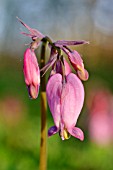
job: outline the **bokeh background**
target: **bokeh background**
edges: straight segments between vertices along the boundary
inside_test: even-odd
[[[30,39],[20,34],[21,31],[25,31],[25,28],[17,21],[16,16],[22,19],[27,24],[33,28],[36,28],[43,33],[51,37],[55,40],[65,39],[68,40],[85,40],[90,41],[90,45],[83,45],[72,48],[75,49],[83,56],[85,66],[89,72],[90,76],[88,81],[84,83],[86,96],[85,98],[84,107],[76,125],[82,128],[85,134],[85,140],[82,142],[72,137],[69,140],[63,141],[56,135],[48,139],[48,170],[112,170],[113,168],[113,0],[51,0],[29,0],[25,1],[21,0],[0,0],[0,170],[36,170],[39,166],[40,125],[40,97],[36,100],[30,100],[26,89],[22,70],[23,66],[23,54],[26,48],[25,44],[30,42]],[[54,124],[48,108],[47,118],[48,120],[48,128]]]

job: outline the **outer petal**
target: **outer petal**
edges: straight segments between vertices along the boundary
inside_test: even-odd
[[[32,81],[34,85],[39,85],[40,83],[40,72],[37,60],[36,56],[34,52],[32,52],[32,62],[31,60],[32,64]]]
[[[40,73],[38,64],[36,56],[34,52],[33,50],[32,52],[32,50],[28,48],[25,52],[24,55],[24,64],[23,69],[25,80],[26,86],[27,84],[29,94],[31,98],[36,99],[38,95],[40,83]]]
[[[80,80],[75,74],[71,73],[67,76],[67,82],[64,86],[62,91],[61,100],[61,111],[62,119],[67,129],[68,129],[72,127],[76,124],[77,120],[83,106],[84,98],[84,90],[82,82]]]
[[[64,52],[68,55],[70,61],[75,70],[77,70],[77,66],[82,67],[83,67],[83,61],[79,53],[76,51],[75,50],[70,52],[71,51],[69,51],[65,48],[63,48]]]
[[[32,68],[31,64],[32,58],[31,51],[28,47],[28,50],[27,48],[24,54],[24,59],[23,70],[25,79],[25,83],[28,85],[30,85],[32,82],[32,78],[31,73],[32,75],[32,71],[31,66]]]
[[[28,50],[27,48],[24,54],[24,63],[23,70],[25,79],[25,83],[28,85],[32,84],[32,83],[36,86],[40,84],[40,73],[38,64],[36,56],[33,50],[32,52],[31,49],[28,48]]]
[[[57,128],[59,128],[60,118],[61,120],[60,108],[61,106],[60,101],[62,86],[62,78],[61,74],[56,74],[52,76],[51,76],[47,84],[46,91],[47,96],[48,104],[54,120],[54,122]]]
[[[82,142],[84,140],[84,136],[83,132],[80,128],[76,127],[74,127],[69,129],[68,128],[68,132],[73,136],[81,140]]]

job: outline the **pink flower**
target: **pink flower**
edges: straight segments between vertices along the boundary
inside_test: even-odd
[[[37,98],[40,84],[40,72],[36,56],[34,52],[35,51],[33,51],[30,48],[26,49],[26,50],[24,54],[24,61],[23,70],[24,74],[25,82],[28,88],[28,91],[31,98],[35,99]]]
[[[48,103],[53,117],[55,126],[51,127],[48,131],[48,136],[50,136],[58,132],[59,132],[62,139],[63,140],[68,139],[70,135],[71,135],[83,141],[84,137],[82,130],[76,127],[75,126],[79,115],[83,106],[84,98],[84,89],[82,83],[78,77],[75,74],[71,73],[66,76],[65,84],[64,82],[63,84],[62,75],[58,73],[52,76],[51,76],[47,84],[46,90]]]
[[[86,81],[88,79],[89,75],[87,71],[84,67],[83,61],[79,53],[76,51],[75,50],[73,51],[69,50],[71,51],[67,50],[69,49],[63,48],[64,52],[68,55],[69,60],[73,67],[77,72],[78,77],[82,80]]]

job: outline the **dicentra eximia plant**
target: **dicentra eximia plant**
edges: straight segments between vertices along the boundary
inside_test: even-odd
[[[71,135],[83,141],[84,135],[81,129],[76,126],[77,120],[83,106],[84,98],[84,88],[81,80],[86,81],[88,78],[88,71],[84,68],[84,64],[82,59],[79,53],[75,50],[70,50],[69,46],[84,44],[88,44],[89,42],[83,40],[81,41],[70,41],[60,40],[53,42],[49,37],[44,35],[37,30],[31,28],[18,18],[21,24],[26,27],[29,33],[21,32],[25,35],[33,39],[29,46],[26,50],[24,54],[24,60],[23,69],[25,81],[28,91],[30,98],[35,99],[38,97],[40,82],[41,82],[41,135],[40,156],[40,170],[46,170],[46,96],[51,113],[54,121],[54,125],[48,131],[48,136],[50,137],[58,132],[62,140],[68,139]],[[40,69],[39,67],[35,52],[35,51],[40,45],[42,46],[41,50],[40,65]],[[45,57],[47,45],[50,50],[50,56],[47,63],[45,65]],[[72,73],[70,66],[66,60],[64,54],[66,54],[71,65],[75,69],[76,73]],[[45,74],[50,68],[51,70],[47,84],[47,86],[45,82]],[[41,81],[40,80],[40,72],[41,74]]]

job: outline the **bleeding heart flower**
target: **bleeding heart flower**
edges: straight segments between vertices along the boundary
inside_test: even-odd
[[[37,98],[40,84],[40,72],[36,56],[34,52],[35,51],[33,51],[30,48],[26,49],[26,50],[24,54],[24,61],[23,70],[24,74],[25,82],[28,88],[28,91],[31,98],[35,99]]]
[[[68,139],[69,137],[69,135],[71,135],[83,141],[84,137],[82,130],[76,127],[75,126],[79,115],[83,106],[84,98],[84,89],[82,83],[78,77],[75,74],[71,73],[66,76],[66,80],[65,83],[61,83],[65,81],[62,80],[62,75],[58,73],[50,77],[50,78],[47,84],[46,90],[48,103],[54,120],[55,126],[51,127],[48,132],[48,136],[50,136],[58,132],[59,132],[62,139],[63,140]]]

